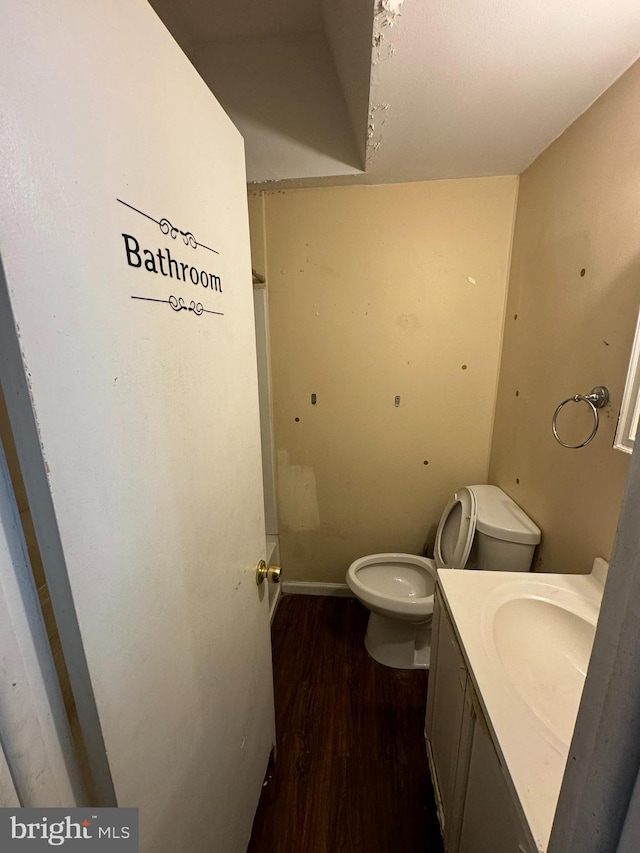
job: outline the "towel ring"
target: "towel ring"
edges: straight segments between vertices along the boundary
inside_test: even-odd
[[[555,410],[552,421],[552,428],[555,439],[564,447],[570,449],[579,449],[589,444],[595,436],[597,432],[599,424],[599,418],[598,409],[606,406],[609,401],[609,390],[604,386],[596,386],[589,395],[575,395],[563,401]],[[590,435],[581,443],[574,445],[567,444],[560,439],[557,429],[557,418],[562,408],[569,402],[585,402],[591,407],[594,418],[594,424]]]

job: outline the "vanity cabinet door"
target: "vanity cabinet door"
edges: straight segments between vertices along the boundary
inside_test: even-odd
[[[473,705],[467,685],[467,670],[447,613],[441,603],[437,600],[434,626],[435,640],[429,682],[429,692],[425,733],[430,766],[438,803],[438,812],[447,853],[457,853],[461,811],[464,799],[465,780],[474,714]]]
[[[474,724],[460,839],[458,853],[528,853],[534,849],[523,829],[497,755],[482,715],[478,714]]]

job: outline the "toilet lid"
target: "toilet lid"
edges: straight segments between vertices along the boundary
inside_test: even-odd
[[[438,568],[464,568],[469,557],[476,528],[477,512],[477,505],[475,495],[468,488],[464,487],[455,494],[446,507],[441,517],[436,536],[435,551],[435,557]]]

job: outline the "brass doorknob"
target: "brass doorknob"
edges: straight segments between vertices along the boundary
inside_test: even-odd
[[[274,565],[267,566],[264,560],[260,560],[256,567],[256,582],[259,586],[265,580],[271,583],[280,583],[281,567]]]
[[[267,578],[268,582],[273,583],[279,583],[282,570],[280,566],[274,565],[269,565],[267,572]]]

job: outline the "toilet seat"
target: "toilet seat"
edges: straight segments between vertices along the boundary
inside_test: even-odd
[[[434,551],[437,568],[463,569],[468,561],[476,529],[477,517],[477,503],[475,495],[471,489],[464,487],[458,491],[448,503],[442,515],[438,526]]]

